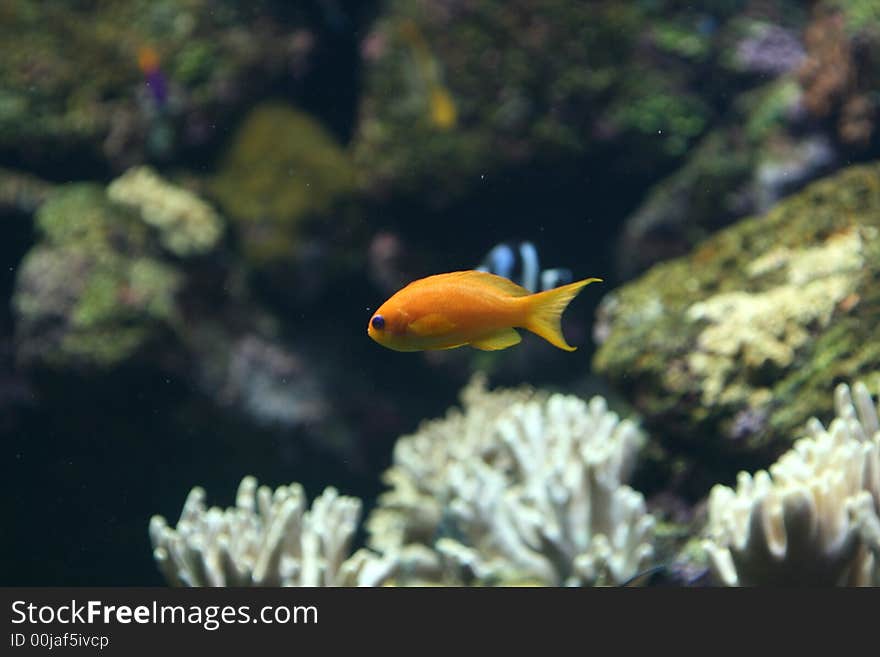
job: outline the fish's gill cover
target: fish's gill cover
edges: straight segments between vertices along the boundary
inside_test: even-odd
[[[880,295],[876,283],[880,269],[880,163],[852,167],[816,183],[774,207],[767,215],[746,219],[704,241],[690,255],[654,266],[645,275],[605,296],[597,313],[596,336],[601,343],[593,365],[633,401],[649,427],[663,427],[663,436],[680,443],[698,441],[702,449],[727,451],[778,448],[812,415],[831,413],[827,392],[840,381],[865,376],[876,387],[880,348],[874,336],[880,313]]]

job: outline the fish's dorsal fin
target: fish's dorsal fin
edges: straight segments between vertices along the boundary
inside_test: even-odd
[[[488,351],[501,350],[517,344],[521,341],[521,335],[514,329],[510,328],[499,331],[481,339],[470,342],[471,346],[477,349]]]
[[[455,328],[455,324],[442,314],[436,313],[431,313],[420,318],[409,324],[408,328],[410,332],[419,337],[432,337],[444,334]]]
[[[493,287],[511,296],[520,297],[532,294],[529,290],[503,277],[487,272],[475,270],[468,270],[466,271],[454,272],[448,276],[453,276],[464,280],[476,282]]]

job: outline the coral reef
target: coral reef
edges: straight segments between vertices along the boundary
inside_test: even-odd
[[[190,345],[199,362],[198,384],[222,408],[235,412],[259,427],[291,432],[314,444],[317,449],[334,453],[352,467],[360,467],[364,451],[362,437],[348,422],[353,409],[361,400],[358,391],[359,385],[353,381],[350,385],[339,383],[345,363],[337,361],[325,347],[303,341],[293,342],[282,340],[269,325],[273,317],[261,317],[248,331],[238,334],[221,325],[208,323],[191,332]]]
[[[222,234],[223,225],[218,215],[206,202],[187,190],[175,186],[162,179],[151,167],[137,167],[131,169],[108,185],[107,194],[110,200],[137,210],[144,222],[159,230],[161,244],[175,255],[183,257],[207,252],[215,247]]]
[[[751,262],[746,274],[753,278],[770,270],[785,271],[785,281],[765,292],[723,292],[693,304],[687,309],[686,318],[689,322],[707,321],[706,327],[697,335],[698,350],[689,356],[687,365],[690,371],[702,380],[702,402],[707,406],[744,401],[739,391],[726,385],[731,375],[731,370],[739,364],[752,369],[768,366],[784,370],[792,365],[797,351],[811,340],[809,327],[827,327],[838,304],[855,291],[855,282],[851,276],[864,266],[862,238],[857,230],[831,235],[822,245],[794,251],[784,247],[773,250]]]
[[[431,544],[443,516],[445,501],[441,493],[448,484],[446,469],[450,460],[484,454],[486,459],[494,458],[495,447],[491,427],[506,410],[515,404],[531,399],[538,393],[528,388],[504,389],[488,393],[485,389],[485,378],[477,378],[461,392],[462,410],[451,408],[445,418],[423,423],[415,434],[402,437],[395,443],[392,467],[383,474],[383,481],[392,488],[381,496],[379,507],[369,516],[367,523],[371,546],[381,551],[407,544]]]
[[[268,3],[241,9],[235,2],[207,3],[197,0],[107,0],[96,13],[88,3],[34,3],[27,0],[9,0],[0,10],[0,77],[4,83],[0,96],[0,150],[16,152],[30,161],[41,161],[50,151],[53,157],[81,157],[87,161],[109,161],[120,169],[142,161],[147,156],[167,158],[183,147],[202,144],[214,138],[215,127],[228,119],[243,102],[273,79],[304,69],[310,54],[309,39],[295,38],[298,32],[309,33],[302,11],[286,11],[287,23],[272,16]],[[145,83],[146,72],[138,71],[139,49],[154,48],[159,71],[167,90],[164,94],[151,93]]]
[[[168,514],[196,481],[227,481],[230,466],[289,484],[274,489],[245,476],[230,507],[209,507],[203,488],[192,488],[176,526],[155,515],[149,529],[156,564],[169,583],[184,586],[550,585],[555,586],[757,584],[880,585],[880,421],[873,393],[880,393],[880,159],[880,2],[876,0],[710,0],[701,4],[676,0],[417,0],[280,2],[276,0],[5,0],[0,3],[0,343],[0,433],[15,461],[12,488],[36,492],[9,509],[16,536],[2,547],[12,584],[157,583],[155,564],[119,549],[155,510]],[[423,275],[472,267],[495,243],[536,244],[543,262],[606,280],[595,324],[596,351],[587,338],[592,296],[568,314],[564,331],[581,350],[573,355],[535,340],[507,352],[432,351],[406,355],[379,349],[362,333],[378,301]],[[104,540],[92,542],[83,507],[95,518],[111,518]],[[457,407],[431,419],[476,370]],[[501,386],[529,381],[534,387],[487,389],[487,376]],[[126,476],[135,462],[153,488]]]
[[[831,411],[824,392],[841,379],[863,376],[880,366],[880,350],[871,332],[876,324],[877,294],[871,282],[877,275],[880,195],[880,165],[855,166],[814,184],[761,217],[746,219],[702,242],[691,255],[655,266],[642,277],[606,296],[599,308],[595,334],[602,343],[594,359],[595,370],[609,377],[643,414],[647,425],[674,441],[699,441],[703,448],[727,450],[755,449],[790,440],[791,434],[811,416]]]
[[[221,207],[233,223],[241,239],[245,258],[255,267],[287,262],[304,254],[310,239],[317,234],[330,234],[343,229],[344,219],[343,207],[353,192],[354,174],[346,154],[322,126],[304,113],[280,104],[267,104],[252,109],[236,132],[218,173],[212,180],[211,189]]]
[[[624,484],[631,474],[643,438],[635,424],[610,412],[601,396],[587,402],[572,396],[542,393],[526,388],[488,392],[479,376],[462,393],[464,410],[452,409],[446,418],[425,423],[415,435],[401,437],[395,449],[395,463],[384,477],[391,485],[367,523],[372,548],[349,553],[360,515],[361,502],[328,487],[308,510],[302,486],[258,487],[255,477],[243,478],[234,508],[206,508],[204,490],[192,489],[175,530],[159,515],[149,522],[155,560],[169,583],[186,586],[357,586],[446,584],[627,585],[649,566],[661,542],[679,553],[663,570],[678,584],[699,586],[707,559],[717,582],[729,586],[776,585],[880,585],[880,417],[865,383],[835,388],[836,417],[826,429],[815,417],[807,425],[808,434],[766,471],[739,474],[737,490],[717,484],[709,497],[707,526],[702,541],[665,522],[657,526],[641,495]]]
[[[715,231],[751,213],[764,213],[784,196],[791,194],[837,165],[839,161],[831,137],[806,121],[802,104],[802,93],[796,81],[787,76],[742,94],[736,99],[723,123],[708,134],[691,150],[680,168],[654,185],[638,208],[627,218],[617,251],[617,270],[622,277],[630,278],[659,261],[684,254]]]
[[[620,584],[646,566],[652,557],[653,518],[646,513],[643,497],[626,485],[642,439],[635,425],[609,412],[603,399],[597,396],[588,403],[573,396],[537,394],[527,389],[487,392],[479,377],[462,394],[463,411],[452,410],[446,418],[425,423],[417,434],[401,438],[395,448],[394,464],[384,477],[393,489],[383,495],[367,524],[373,548],[400,555],[399,581],[426,581],[440,577],[452,582],[493,584],[533,582],[548,585]]]
[[[847,585],[877,585],[880,581],[877,535],[880,519],[880,423],[870,394],[864,384],[858,383],[851,389],[843,383],[835,389],[836,417],[827,429],[815,418],[808,424],[809,436],[801,439],[770,468],[752,475],[739,473],[736,491],[724,486],[714,486],[709,499],[708,539],[704,543],[716,578],[725,585],[789,585],[812,586]]]
[[[29,214],[35,212],[39,205],[46,200],[52,191],[53,185],[32,175],[0,167],[0,213],[8,211]]]
[[[731,54],[729,65],[740,71],[762,75],[781,75],[797,69],[803,62],[806,55],[803,45],[798,37],[793,31],[782,26],[764,21],[746,20],[732,27],[741,33]]]
[[[350,545],[358,525],[362,502],[356,498],[342,496],[333,488],[327,488],[308,508],[303,488],[298,484],[278,487],[274,492],[267,486],[258,487],[255,477],[245,477],[239,486],[235,507],[224,510],[216,507],[206,508],[204,490],[197,487],[190,492],[176,527],[172,530],[162,516],[154,516],[150,522],[150,533],[156,562],[169,584],[182,586],[378,586],[390,576],[395,563],[362,549],[349,556]]]
[[[798,74],[804,90],[806,109],[816,118],[830,121],[836,125],[837,136],[841,142],[856,151],[864,150],[876,141],[876,127],[880,110],[875,91],[880,80],[880,60],[877,55],[880,33],[876,20],[877,10],[871,2],[844,2],[829,1],[817,3],[814,7],[811,20],[805,31],[807,57]]]
[[[39,209],[35,220],[42,239],[27,255],[17,271],[13,307],[16,317],[16,350],[20,362],[57,368],[105,369],[118,365],[172,328],[179,320],[175,297],[182,284],[182,275],[175,267],[162,261],[151,242],[147,226],[129,212],[111,203],[101,187],[89,183],[61,186]]]
[[[330,414],[329,402],[317,378],[311,375],[315,369],[306,354],[296,353],[260,335],[248,334],[239,338],[227,348],[229,362],[221,381],[205,381],[209,389],[219,390],[219,398],[223,404],[243,409],[258,423],[283,426],[288,428],[325,422]],[[210,377],[209,373],[205,372],[203,377]]]
[[[856,159],[873,157],[878,143],[875,127],[880,109],[874,91],[880,81],[880,61],[877,56],[880,33],[872,19],[871,3],[836,2],[825,0],[809,8],[770,3],[762,16],[756,5],[717,27],[721,35],[713,40],[725,45],[716,49],[715,73],[729,75],[719,118],[687,154],[681,167],[654,184],[640,205],[626,218],[624,234],[618,247],[618,273],[623,278],[631,278],[661,260],[684,254],[713,232],[747,215],[765,212],[781,198],[798,190],[814,179]]]
[[[650,7],[643,3],[482,0],[475,2],[458,1],[437,3],[392,1],[362,44],[366,83],[353,150],[363,187],[375,194],[412,194],[439,205],[461,196],[484,173],[527,163],[549,162],[590,153],[601,159],[603,167],[639,173],[675,159],[704,131],[713,113],[704,98],[690,90],[691,62],[711,50],[712,36],[697,29],[698,16],[676,7]],[[616,160],[612,143],[623,152],[639,152],[638,159]],[[676,15],[660,23],[663,8]],[[644,47],[645,38],[652,40],[654,49]],[[437,115],[455,118],[438,122]]]
[[[352,463],[361,463],[352,431],[327,399],[327,379],[337,376],[333,359],[317,355],[303,345],[292,346],[280,338],[278,318],[253,299],[241,265],[225,262],[219,248],[224,224],[218,214],[195,194],[163,179],[150,168],[137,166],[109,184],[107,188],[89,184],[60,185],[39,208],[35,222],[39,238],[15,271],[13,303],[16,359],[23,368],[87,374],[96,379],[126,366],[138,366],[191,382],[214,406],[268,431],[296,432],[297,439],[311,440],[317,449],[335,451]]]

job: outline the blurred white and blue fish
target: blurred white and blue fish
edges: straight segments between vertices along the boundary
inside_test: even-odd
[[[476,269],[498,275],[513,281],[531,292],[545,291],[569,283],[573,281],[573,274],[571,270],[564,268],[556,268],[541,270],[537,249],[531,242],[527,241],[516,244],[507,242],[498,244],[492,248]]]

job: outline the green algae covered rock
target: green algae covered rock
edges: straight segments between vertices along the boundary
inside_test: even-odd
[[[410,194],[440,204],[478,184],[481,175],[511,167],[551,162],[588,155],[601,160],[603,169],[622,164],[615,152],[639,153],[626,159],[626,171],[645,170],[676,159],[705,130],[712,114],[709,103],[691,88],[692,62],[704,58],[712,39],[698,29],[699,16],[668,3],[568,2],[557,0],[484,0],[435,3],[396,0],[390,3],[362,45],[366,81],[353,148],[362,187],[374,194]]]
[[[0,214],[9,212],[31,215],[51,193],[53,185],[46,181],[26,173],[0,167]]]
[[[352,167],[345,153],[323,127],[306,114],[281,104],[265,104],[252,110],[236,133],[219,171],[210,184],[213,194],[238,231],[247,261],[258,267],[292,258],[315,223],[339,221],[339,216],[332,216],[348,203],[354,188],[354,177]]]
[[[159,259],[148,227],[135,215],[109,202],[103,188],[90,184],[71,184],[59,188],[39,209],[35,220],[42,240],[26,255],[17,272],[13,306],[16,317],[16,340],[18,357],[25,364],[61,369],[106,369],[120,364],[179,321],[175,297],[182,284],[182,275],[177,269]]]
[[[797,437],[797,431],[811,415],[830,413],[835,383],[865,376],[880,367],[880,344],[876,334],[880,313],[880,291],[875,283],[880,275],[880,164],[855,166],[813,184],[760,217],[746,219],[701,243],[690,255],[652,267],[645,275],[607,296],[600,306],[595,336],[602,343],[594,358],[594,367],[628,395],[658,434],[724,450],[774,448]]]
[[[284,22],[273,17],[268,3],[206,2],[202,0],[102,0],[98,2],[34,2],[30,0],[4,0],[0,7],[0,148],[38,161],[48,153],[108,160],[121,168],[143,158],[145,154],[167,158],[179,144],[201,144],[215,133],[211,126],[233,115],[254,89],[304,63],[308,38],[290,38],[298,26],[304,28],[303,11],[288,8]],[[144,82],[149,75],[160,76],[166,88],[149,91]]]
[[[796,81],[788,76],[739,95],[724,123],[707,134],[690,152],[679,169],[656,184],[639,207],[626,219],[624,233],[617,253],[618,271],[625,278],[640,273],[655,262],[687,252],[713,232],[741,217],[766,211],[782,197],[797,190],[838,164],[829,135],[805,128],[801,110],[802,94]]]

